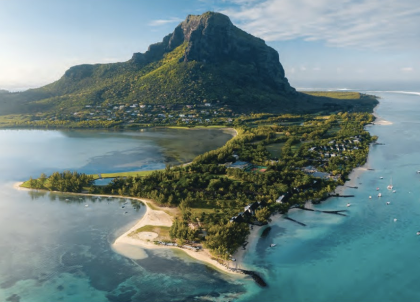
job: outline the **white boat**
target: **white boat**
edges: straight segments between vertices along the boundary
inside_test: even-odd
[[[89,207],[89,205],[87,204],[85,204],[85,207]]]
[[[382,194],[380,193],[379,192],[378,197],[382,197]]]
[[[373,196],[369,196],[369,199],[373,198],[371,197]]]
[[[391,178],[390,183],[387,187],[388,190],[392,190],[393,189],[392,180],[392,176]]]
[[[390,205],[390,202],[386,202],[387,205]]]
[[[417,235],[420,235],[420,231],[419,232],[418,230]]]
[[[275,247],[277,245],[275,244],[270,244],[270,247]]]
[[[394,218],[394,222],[398,221],[396,220],[398,219]]]
[[[352,205],[349,203],[347,203],[347,207],[350,207]]]
[[[382,175],[380,178],[381,179],[383,179]]]
[[[396,193],[396,190],[391,191],[394,193]]]

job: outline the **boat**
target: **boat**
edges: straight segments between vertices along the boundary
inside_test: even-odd
[[[379,192],[378,197],[382,197],[382,194],[380,193]]]
[[[379,188],[379,187],[377,187],[376,189],[378,192]]]
[[[89,205],[87,204],[85,204],[85,207],[89,207]]]
[[[396,190],[391,191],[394,193],[396,193]]]
[[[392,180],[392,176],[391,178],[390,183],[387,187],[388,190],[392,190],[393,189]]]
[[[420,231],[419,232],[418,230],[417,235],[420,235]]]
[[[347,207],[350,207],[352,205],[349,203],[347,203]]]
[[[380,178],[381,179],[383,179],[382,175]]]
[[[275,244],[270,244],[270,247],[275,247],[277,245]]]
[[[373,196],[369,196],[369,199],[373,198],[371,197]]]
[[[387,205],[390,205],[390,202],[386,202]]]
[[[396,220],[398,219],[394,218],[394,222],[398,221]]]

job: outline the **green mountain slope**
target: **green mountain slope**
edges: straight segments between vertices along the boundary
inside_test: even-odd
[[[72,113],[88,105],[95,106],[113,104],[130,104],[134,103],[166,105],[171,104],[175,106],[181,105],[210,103],[217,106],[224,106],[236,112],[311,112],[329,109],[337,109],[348,110],[354,107],[374,107],[373,100],[357,100],[333,101],[327,98],[305,95],[297,92],[289,84],[279,59],[278,53],[262,40],[251,35],[234,26],[226,15],[209,12],[199,16],[188,16],[186,20],[176,27],[173,33],[165,37],[162,42],[151,45],[146,53],[135,53],[129,61],[120,63],[73,66],[67,70],[62,78],[55,82],[40,88],[18,93],[0,93],[0,114],[50,112]]]

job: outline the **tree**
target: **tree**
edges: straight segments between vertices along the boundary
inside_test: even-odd
[[[262,223],[267,223],[272,220],[269,218],[271,215],[270,211],[267,206],[263,208],[258,210],[256,210],[255,215],[258,221]]]

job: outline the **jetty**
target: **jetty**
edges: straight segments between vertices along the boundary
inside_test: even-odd
[[[355,197],[355,195],[346,195],[334,194],[330,194],[329,197],[341,197],[346,198]]]
[[[318,212],[330,214],[334,214],[344,216],[348,216],[346,215],[341,212],[345,212],[348,210],[319,210],[311,209],[304,207],[300,207],[300,209],[308,211]]]
[[[306,226],[307,225],[303,223],[289,217],[284,217],[284,219],[292,221],[302,226]]]
[[[264,281],[262,277],[257,274],[257,273],[253,271],[237,269],[240,271],[244,274],[247,275],[251,276],[256,283],[262,287],[267,287],[267,283]]]

